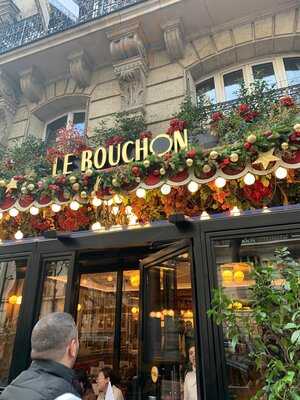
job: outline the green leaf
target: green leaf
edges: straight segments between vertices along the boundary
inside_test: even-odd
[[[291,342],[294,344],[300,345],[300,330],[298,330],[294,332],[291,337]]]
[[[289,329],[293,329],[297,328],[297,325],[294,323],[289,323],[285,325],[283,329],[288,330]]]

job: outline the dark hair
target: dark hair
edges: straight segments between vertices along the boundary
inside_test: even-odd
[[[116,375],[110,367],[102,367],[104,368],[100,369],[99,373],[102,373],[106,379],[109,378],[111,383],[111,385],[115,385],[116,386],[119,382],[119,380]]]
[[[80,384],[82,384],[83,391],[83,395],[85,391],[92,388],[92,386],[90,382],[89,381],[87,373],[84,369],[75,369],[75,373],[76,377],[75,380]]]

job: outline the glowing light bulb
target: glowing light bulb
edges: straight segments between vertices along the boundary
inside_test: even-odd
[[[71,210],[76,211],[78,211],[80,207],[80,204],[76,201],[72,201],[70,204],[70,206]]]
[[[19,213],[19,211],[15,208],[13,208],[9,210],[9,215],[12,217],[16,217]]]
[[[94,197],[92,201],[92,205],[95,207],[97,207],[101,206],[103,202],[102,201],[102,200],[97,197]]]
[[[254,175],[250,173],[247,173],[244,177],[244,183],[247,185],[252,185],[255,183],[255,179],[256,180]]]
[[[265,213],[269,213],[272,211],[266,206],[264,206],[262,212]]]
[[[136,196],[139,198],[145,198],[146,196],[146,190],[142,188],[138,188],[136,191]]]
[[[287,169],[286,169],[282,167],[278,167],[275,172],[276,177],[279,179],[283,179],[287,177]]]
[[[240,214],[240,209],[236,206],[234,206],[231,210],[230,212],[232,216],[239,216]]]
[[[198,191],[199,187],[198,183],[197,183],[193,181],[191,181],[188,185],[188,190],[192,193],[196,193]]]
[[[22,296],[17,296],[17,299],[16,304],[20,305],[22,302]]]
[[[82,308],[81,304],[79,303],[78,302],[77,309],[79,312]]]
[[[119,211],[119,207],[118,206],[114,206],[112,209],[112,212],[115,216],[118,215]]]
[[[167,184],[164,184],[161,188],[161,192],[163,195],[167,195],[170,194],[171,190],[171,186]]]
[[[16,240],[22,240],[24,236],[21,230],[18,230],[15,234],[15,236],[14,234]]]
[[[91,227],[92,230],[95,231],[99,230],[103,227],[102,226],[100,222],[95,222]]]
[[[226,180],[224,179],[225,178],[220,177],[216,178],[215,183],[215,184],[217,188],[223,188],[226,184]]]
[[[113,197],[113,201],[117,204],[121,204],[123,201],[122,197],[118,194],[115,194]]]
[[[200,217],[200,220],[206,220],[210,219],[210,215],[205,211],[203,211]]]
[[[30,214],[33,215],[34,215],[34,216],[39,214],[39,209],[37,207],[33,206],[30,208]]]
[[[57,204],[52,204],[51,208],[53,212],[57,213],[60,212],[61,208],[61,205]]]
[[[126,214],[129,215],[132,213],[132,207],[130,206],[126,206],[125,211]]]

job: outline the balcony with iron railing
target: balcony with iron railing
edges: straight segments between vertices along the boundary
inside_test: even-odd
[[[46,31],[43,26],[41,14],[35,14],[31,16],[9,24],[3,24],[0,27],[0,54],[2,54],[57,33],[62,32],[73,27],[83,24],[87,22],[101,18],[115,12],[145,1],[146,0],[78,0],[80,10],[78,20],[74,21],[54,7],[51,7],[50,20],[49,25]]]

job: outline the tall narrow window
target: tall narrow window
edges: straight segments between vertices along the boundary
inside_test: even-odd
[[[200,83],[197,88],[197,94],[198,96],[203,95],[205,95],[208,100],[212,103],[216,103],[217,102],[215,85],[214,80],[214,78],[210,78]]]
[[[285,58],[283,59],[286,73],[287,77],[288,85],[295,85],[300,83],[300,57],[294,57],[292,58]]]
[[[253,73],[254,79],[257,79],[264,80],[270,88],[277,84],[272,61],[267,63],[261,64],[260,64],[252,66]]]
[[[224,83],[225,96],[225,100],[228,101],[234,100],[238,98],[238,92],[241,86],[241,84],[243,80],[243,72],[242,70],[238,70],[224,75],[223,77]]]

